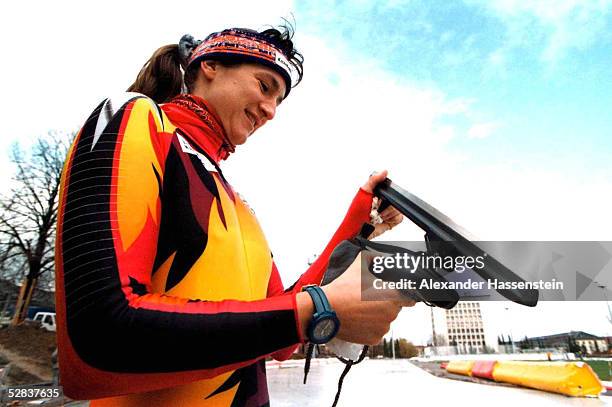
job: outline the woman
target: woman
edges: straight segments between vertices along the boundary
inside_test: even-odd
[[[370,218],[373,188],[387,173],[375,175],[359,190],[338,230],[316,262],[288,290],[284,289],[265,239],[253,214],[226,180],[218,164],[276,114],[276,109],[302,77],[302,58],[291,43],[291,31],[231,29],[212,34],[199,44],[186,35],[178,45],[162,47],[153,55],[129,90],[122,98],[105,100],[91,115],[73,143],[63,176],[58,229],[56,282],[60,368],[64,391],[72,398],[96,399],[91,406],[112,405],[260,406],[268,403],[264,359],[267,355],[281,360],[289,357],[297,345],[307,341],[315,307],[310,293],[300,291],[303,286],[320,282],[332,249],[342,240],[354,237]],[[322,290],[341,323],[337,337],[356,343],[377,343],[404,304],[389,302],[360,302],[359,265],[356,261],[343,276]],[[373,234],[378,234],[402,221],[400,213],[388,208]]]

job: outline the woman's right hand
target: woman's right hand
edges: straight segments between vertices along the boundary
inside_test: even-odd
[[[402,299],[398,294],[397,300],[379,301],[361,301],[361,256],[358,256],[345,272],[338,278],[322,288],[340,321],[340,329],[337,335],[338,338],[349,342],[370,345],[378,344],[389,330],[391,322],[395,320],[401,309],[406,306],[413,306],[416,302]],[[312,316],[313,307],[308,293],[299,293],[297,298],[301,324],[304,332]]]

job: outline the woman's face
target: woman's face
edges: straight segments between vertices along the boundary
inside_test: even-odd
[[[202,96],[213,106],[220,118],[230,142],[237,146],[246,142],[247,138],[268,121],[274,118],[277,107],[281,102],[285,93],[285,83],[280,75],[270,68],[256,64],[244,64],[227,67],[211,61],[204,61],[201,66],[208,81],[207,85],[203,90]]]

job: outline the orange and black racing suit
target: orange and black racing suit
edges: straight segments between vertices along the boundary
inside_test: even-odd
[[[320,282],[331,251],[341,240],[354,237],[369,217],[372,196],[360,189],[342,223],[316,262],[289,289],[284,290],[268,245],[254,215],[226,181],[217,163],[228,156],[223,130],[213,110],[202,100],[191,96],[199,112],[179,103],[156,104],[144,96],[132,93],[122,96],[122,100],[108,99],[95,109],[73,143],[63,172],[56,253],[56,288],[59,354],[62,384],[68,397],[94,400],[91,406],[262,406],[268,404],[264,357],[271,355],[280,360],[287,359],[302,339],[294,297],[304,284]]]

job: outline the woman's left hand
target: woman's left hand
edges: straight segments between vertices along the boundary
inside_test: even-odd
[[[382,234],[396,226],[403,221],[404,216],[399,211],[393,207],[389,206],[379,213],[377,211],[380,201],[378,198],[374,197],[371,216],[375,229],[367,239],[372,239]],[[381,172],[372,174],[366,183],[362,188],[365,192],[373,193],[375,186],[386,179],[388,173],[386,169]]]

